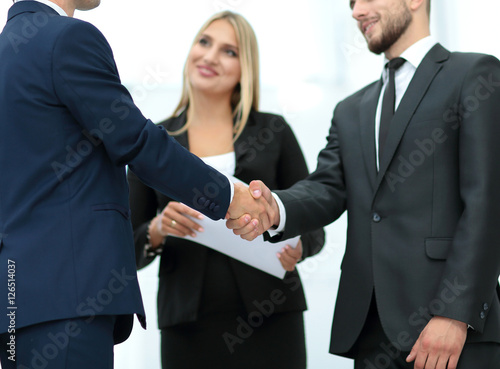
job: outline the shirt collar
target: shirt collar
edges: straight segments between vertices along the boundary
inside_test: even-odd
[[[48,6],[55,10],[56,12],[62,16],[68,16],[66,12],[63,9],[53,2],[48,0],[28,0],[31,1],[36,1],[43,4]],[[14,0],[15,4],[16,3],[20,1],[29,1],[27,0]]]
[[[417,69],[424,58],[433,46],[437,44],[436,38],[430,35],[418,41],[405,50],[400,56],[408,62],[416,69]],[[390,61],[384,57],[384,66]]]

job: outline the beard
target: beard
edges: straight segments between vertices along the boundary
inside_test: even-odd
[[[388,50],[401,36],[408,28],[412,20],[412,15],[406,4],[402,4],[400,8],[393,12],[392,12],[387,15],[387,21],[383,27],[381,37],[376,39],[368,40],[368,47],[370,51],[378,55]]]

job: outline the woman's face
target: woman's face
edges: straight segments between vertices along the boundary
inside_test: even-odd
[[[194,92],[202,92],[207,94],[225,96],[230,98],[241,77],[241,68],[239,58],[239,47],[234,29],[230,23],[223,19],[212,22],[201,35],[190,51],[188,58],[188,77]]]

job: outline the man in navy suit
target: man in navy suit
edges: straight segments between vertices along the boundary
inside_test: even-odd
[[[112,368],[113,345],[126,339],[130,333],[134,314],[138,314],[141,324],[145,326],[144,312],[136,276],[135,259],[125,171],[126,164],[147,184],[215,219],[251,214],[255,226],[270,226],[266,201],[255,202],[243,186],[231,184],[228,179],[185,150],[162,129],[143,117],[127,91],[121,84],[111,50],[103,35],[92,25],[72,18],[75,9],[87,10],[99,6],[99,0],[72,0],[36,1],[16,1],[9,11],[7,24],[0,36],[0,284],[0,298],[5,304],[0,315],[0,360],[4,368]]]
[[[277,224],[286,216],[282,238],[287,238],[330,223],[347,210],[348,221],[347,241],[333,322],[330,349],[331,353],[354,358],[356,369],[414,368],[419,369],[498,369],[500,365],[500,298],[498,280],[500,272],[500,146],[497,141],[500,136],[500,62],[491,55],[449,52],[430,36],[430,0],[349,0],[353,15],[372,52],[385,54],[387,65],[379,79],[339,103],[335,110],[326,147],[319,153],[317,170],[288,190],[276,191],[286,210],[273,223]],[[239,228],[237,221],[229,226]],[[262,191],[271,201],[268,191]]]

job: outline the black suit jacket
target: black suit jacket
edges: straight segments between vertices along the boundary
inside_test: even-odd
[[[297,141],[291,129],[280,116],[252,111],[247,125],[234,145],[236,160],[235,176],[247,183],[255,179],[263,179],[272,189],[284,189],[306,177],[308,173],[305,161]],[[214,252],[194,242],[167,236],[161,260],[159,275],[158,311],[159,327],[162,328],[197,319],[208,252]],[[248,313],[256,309],[254,302],[269,300],[273,290],[282,291],[285,302],[274,307],[276,312],[293,311],[302,311],[307,308],[300,279],[296,270],[286,274],[284,281],[233,259],[228,258],[243,302]],[[133,224],[135,237],[137,262],[139,267],[147,265],[153,259],[144,259],[143,253],[149,221],[166,206],[170,199],[146,186],[134,174],[129,173],[128,177],[131,191],[130,198]],[[320,251],[324,243],[324,231],[320,229],[302,235],[304,258],[315,254]],[[175,131],[185,124],[185,113],[177,117],[165,121],[159,124],[170,131]],[[188,148],[188,137],[186,133],[175,137],[180,144]]]
[[[444,316],[466,322],[475,329],[468,334],[468,341],[485,341],[500,342],[500,304],[496,290],[500,268],[500,146],[497,141],[500,136],[500,62],[492,56],[476,54],[451,53],[437,44],[426,56],[417,70],[394,116],[378,173],[376,169],[374,126],[376,109],[382,82],[375,82],[339,103],[335,111],[326,148],[320,152],[316,171],[288,191],[277,192],[284,202],[287,214],[286,237],[329,223],[348,210],[348,235],[332,330],[331,353],[344,353],[349,350],[361,331],[374,290],[382,326],[389,339],[408,351],[432,315]]]

